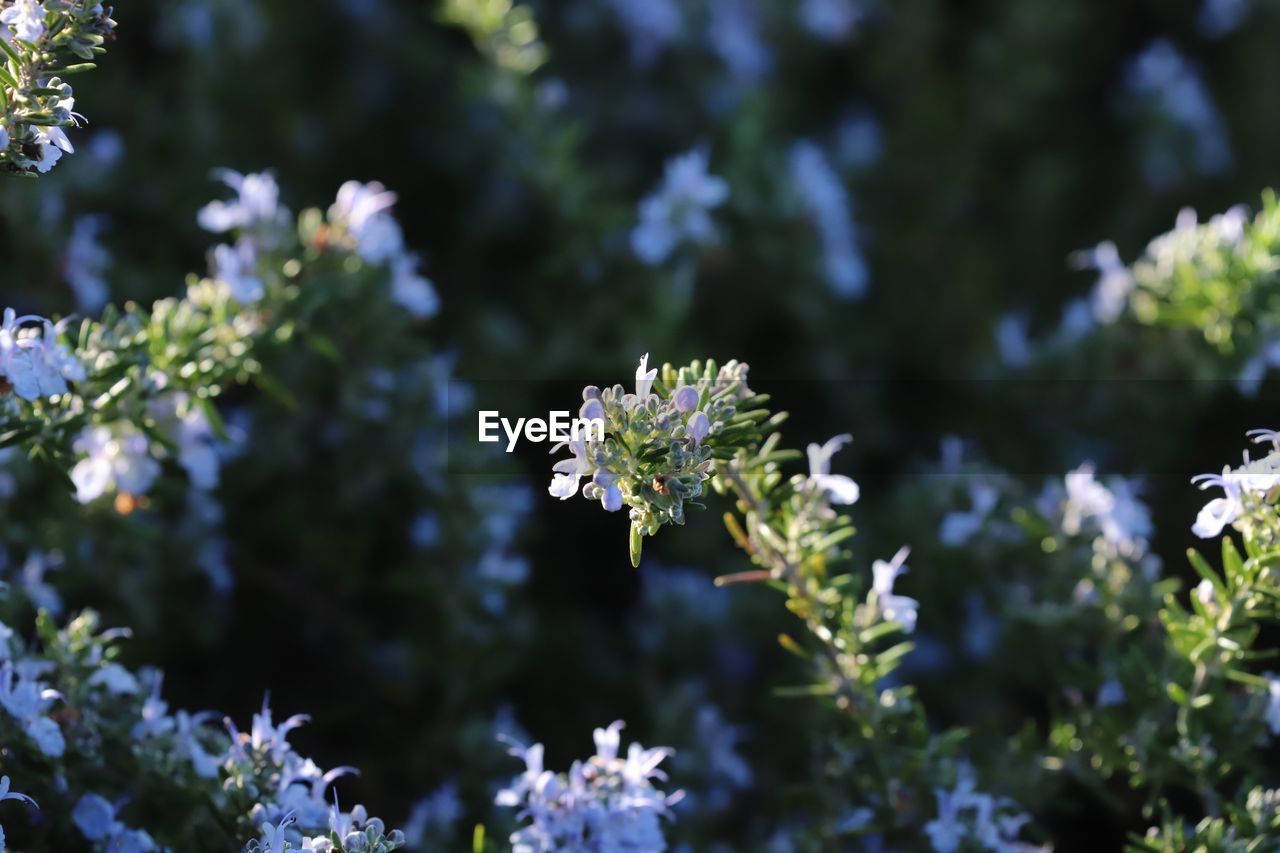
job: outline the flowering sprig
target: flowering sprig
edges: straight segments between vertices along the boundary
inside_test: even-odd
[[[109,308],[100,321],[58,322],[6,312],[0,334],[0,445],[20,445],[68,464],[78,499],[86,504],[104,495],[121,495],[130,503],[151,489],[164,459],[174,458],[198,489],[216,486],[218,458],[214,447],[226,434],[214,402],[227,388],[256,379],[269,391],[287,398],[288,392],[263,375],[257,348],[299,336],[319,347],[334,348],[334,342],[310,331],[310,319],[328,303],[353,297],[352,290],[399,304],[411,318],[429,317],[436,309],[435,292],[404,245],[402,233],[389,211],[396,197],[377,184],[346,183],[326,216],[317,210],[305,212],[296,222],[279,202],[279,190],[270,174],[244,175],[223,171],[220,179],[235,191],[235,199],[210,203],[198,217],[207,230],[231,234],[234,243],[215,246],[209,275],[191,280],[184,297],[159,300],[149,311],[131,303],[121,311]]]
[[[638,566],[644,536],[652,536],[666,523],[684,524],[686,505],[699,507],[704,483],[713,476],[716,460],[726,460],[739,448],[758,445],[763,434],[783,421],[761,407],[769,398],[754,394],[746,384],[747,366],[733,360],[720,367],[714,361],[698,362],[677,370],[666,364],[660,379],[656,368],[648,368],[648,354],[640,360],[633,393],[619,384],[602,390],[592,385],[584,389],[580,419],[603,423],[605,439],[596,440],[589,431],[567,443],[573,457],[556,463],[549,493],[563,500],[576,495],[581,478],[590,478],[582,491],[584,498],[600,500],[606,510],[617,511],[624,505],[630,507],[632,564]]]
[[[115,28],[110,8],[95,0],[11,0],[0,5],[0,46],[4,61],[0,76],[0,172],[29,175],[48,172],[63,154],[75,151],[63,128],[79,125],[83,118],[74,111],[75,101],[71,86],[62,78],[93,69],[93,58],[105,51],[104,44]]]
[[[652,780],[665,781],[667,777],[658,767],[672,752],[664,747],[646,749],[636,743],[630,744],[624,758],[620,754],[620,733],[624,724],[619,720],[607,728],[594,730],[596,754],[584,761],[576,761],[566,775],[544,769],[542,744],[526,747],[513,742],[510,754],[524,761],[527,769],[495,797],[499,806],[519,809],[519,819],[529,822],[510,837],[513,853],[548,853],[560,850],[631,850],[662,851],[667,849],[660,819],[669,815],[669,808],[681,799],[682,792],[667,794],[655,788]]]
[[[670,522],[683,523],[686,506],[697,507],[705,488],[734,497],[736,512],[724,514],[728,531],[758,569],[720,577],[719,584],[765,581],[786,593],[788,609],[803,622],[817,647],[811,651],[787,634],[780,638],[785,648],[812,661],[816,682],[789,692],[828,698],[837,713],[824,747],[833,753],[826,771],[842,775],[838,786],[863,792],[864,800],[831,822],[815,828],[823,839],[880,832],[893,839],[917,838],[932,818],[958,838],[970,830],[951,823],[961,818],[960,799],[933,795],[938,778],[961,777],[955,757],[962,732],[930,733],[912,689],[889,678],[914,646],[889,638],[916,630],[918,602],[894,589],[906,569],[907,548],[887,561],[875,561],[869,579],[834,571],[849,555],[841,546],[855,534],[850,518],[835,509],[858,501],[861,492],[852,478],[832,472],[832,457],[851,438],[844,435],[808,448],[809,472],[785,476],[782,465],[803,455],[781,447],[777,428],[787,417],[766,408],[767,398],[746,386],[748,366],[733,360],[720,368],[713,362],[649,369],[647,355],[639,362],[634,393],[619,385],[609,389],[585,388],[580,418],[604,420],[605,440],[571,440],[572,458],[557,463],[550,493],[563,499],[574,495],[581,477],[591,477],[585,496],[600,500],[607,510],[631,506],[631,559],[638,564],[643,538]],[[1003,800],[982,799],[980,808],[1007,808]],[[1017,836],[1020,825],[1010,825],[1009,838]]]
[[[96,614],[85,612],[61,628],[43,611],[37,618],[35,638],[28,644],[0,623],[0,731],[6,743],[6,767],[35,786],[50,821],[33,822],[20,833],[22,848],[155,851],[210,846],[236,850],[242,839],[269,822],[292,847],[262,847],[271,850],[390,851],[404,844],[401,836],[358,806],[347,812],[340,808],[331,784],[352,768],[324,771],[289,745],[288,734],[308,719],[297,715],[277,725],[267,704],[253,717],[251,729],[242,733],[229,720],[220,728],[213,713],[173,711],[161,697],[161,677],[153,671],[133,672],[117,662],[119,642],[128,631],[100,631]],[[9,778],[0,779],[0,799],[19,799],[34,806],[33,799],[9,792]]]

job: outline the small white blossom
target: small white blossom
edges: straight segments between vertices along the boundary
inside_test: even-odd
[[[807,452],[810,469],[809,483],[816,489],[824,493],[833,504],[850,505],[856,503],[860,496],[859,485],[851,478],[844,475],[831,475],[830,470],[831,459],[842,446],[852,441],[852,435],[844,434],[833,437],[821,446],[814,443],[808,445]]]
[[[236,193],[236,198],[229,202],[218,200],[211,202],[199,211],[197,219],[201,227],[213,233],[222,233],[235,230],[259,231],[279,228],[288,218],[287,210],[280,205],[279,189],[273,176],[269,172],[243,175],[231,170],[218,170],[214,176]]]
[[[113,488],[122,493],[133,495],[145,494],[160,473],[160,465],[151,455],[147,437],[125,421],[112,426],[100,425],[87,427],[73,443],[73,450],[84,457],[72,468],[71,479],[77,490],[77,500],[81,503],[92,502]]]
[[[904,563],[911,550],[903,546],[890,561],[874,560],[873,565],[873,582],[870,595],[885,620],[899,623],[905,633],[912,633],[916,627],[919,602],[912,598],[895,594],[893,590],[897,578],[908,571]]]
[[[350,180],[340,187],[337,197],[328,214],[330,222],[342,225],[355,242],[357,252],[366,262],[379,263],[389,261],[403,250],[403,235],[397,222],[389,213],[397,198],[395,194],[386,190],[382,184],[375,182],[364,184]]]

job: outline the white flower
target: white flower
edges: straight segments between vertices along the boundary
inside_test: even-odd
[[[368,263],[381,263],[390,260],[403,250],[403,235],[397,222],[388,212],[398,198],[377,182],[365,184],[349,180],[341,186],[334,204],[330,207],[328,215],[332,223],[341,224],[356,243],[356,252]]]
[[[893,590],[896,579],[907,571],[905,561],[911,549],[903,546],[888,563],[879,559],[873,562],[873,581],[871,593],[876,605],[886,621],[899,623],[906,634],[913,632],[917,622],[919,603],[913,598],[894,594]]]
[[[561,443],[552,448],[551,453],[555,453],[567,445],[573,454],[572,458],[556,462],[553,466],[554,477],[548,489],[550,494],[563,500],[573,497],[577,493],[580,479],[585,476],[591,476],[595,467],[588,461],[585,443],[580,438]]]
[[[0,13],[0,21],[6,25],[18,39],[29,42],[36,42],[45,34],[45,20],[47,13],[42,3],[31,0],[14,0],[12,5]]]
[[[666,163],[663,185],[639,204],[639,223],[631,233],[631,245],[637,256],[646,264],[655,266],[665,261],[683,240],[699,245],[714,242],[716,233],[709,211],[723,203],[728,198],[729,188],[726,180],[708,173],[709,154],[705,148],[698,148],[670,160]]]
[[[649,353],[645,353],[641,358],[635,374],[636,384],[636,397],[641,404],[648,398],[657,375],[657,368],[648,368]]]
[[[1202,474],[1192,478],[1192,482],[1197,484],[1202,490],[1220,486],[1224,492],[1224,496],[1209,501],[1199,512],[1192,530],[1200,538],[1210,538],[1218,536],[1225,527],[1233,523],[1243,512],[1240,482],[1229,467],[1224,467],[1222,475]]]
[[[68,391],[67,381],[82,381],[85,377],[84,365],[57,339],[62,326],[31,315],[19,316],[11,309],[6,309],[0,328],[0,373],[13,387],[14,393],[27,400],[64,394]],[[40,330],[30,327],[30,323],[40,323]]]
[[[71,479],[77,490],[77,500],[81,503],[89,503],[113,488],[125,494],[138,495],[145,494],[160,473],[160,464],[151,457],[148,439],[129,423],[122,422],[112,426],[98,425],[85,428],[73,444],[74,451],[85,456],[72,468]]]
[[[280,205],[278,185],[270,173],[260,173],[243,175],[231,170],[218,170],[214,176],[237,193],[237,197],[229,202],[215,200],[200,210],[197,219],[201,227],[213,233],[222,233],[238,229],[249,230],[279,227],[287,217],[287,211]]]
[[[37,141],[40,146],[40,159],[34,165],[37,171],[41,173],[48,173],[59,160],[63,153],[74,153],[74,149],[62,127],[56,126],[36,127]]]
[[[832,503],[846,505],[854,504],[859,498],[860,492],[858,484],[848,476],[830,474],[830,463],[833,456],[844,444],[852,441],[852,435],[845,434],[834,437],[821,446],[813,443],[808,445],[807,452],[810,469],[809,481],[812,486],[826,495]]]

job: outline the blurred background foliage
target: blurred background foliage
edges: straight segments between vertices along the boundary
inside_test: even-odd
[[[209,246],[194,214],[214,193],[213,168],[274,169],[291,209],[325,204],[344,179],[379,180],[398,193],[397,216],[442,297],[442,313],[416,329],[424,348],[452,360],[451,396],[472,387],[500,387],[506,409],[534,414],[566,405],[563,388],[627,377],[640,352],[677,363],[708,354],[752,363],[754,383],[795,414],[787,432],[794,444],[850,430],[858,438],[845,462],[863,485],[859,558],[886,557],[905,541],[920,546],[910,587],[925,612],[956,612],[967,588],[994,589],[1004,576],[957,552],[927,548],[943,511],[917,495],[946,434],[972,439],[971,450],[1036,484],[1085,460],[1145,476],[1166,564],[1178,572],[1197,498],[1185,480],[1211,460],[1230,458],[1249,419],[1234,386],[1183,371],[1167,336],[1151,331],[1100,334],[1028,368],[1000,344],[1002,323],[1022,317],[1032,338],[1052,337],[1068,303],[1089,293],[1094,277],[1067,262],[1072,253],[1110,238],[1129,260],[1186,205],[1214,213],[1277,184],[1280,7],[1268,2],[830,2],[856,13],[851,26],[807,27],[805,15],[823,3],[578,0],[521,3],[454,0],[442,6],[405,0],[138,0],[119,10],[120,32],[105,63],[76,87],[95,123],[71,135],[79,151],[42,182],[8,182],[0,193],[4,304],[52,315],[82,310],[69,279],[86,275],[85,229],[111,254],[101,273],[115,302],[172,295]],[[721,766],[717,779],[674,779],[717,807],[689,810],[673,829],[675,839],[750,848],[800,817],[813,779],[810,704],[770,695],[805,676],[773,639],[790,624],[768,591],[710,588],[709,577],[743,568],[709,513],[690,519],[691,534],[655,542],[638,573],[628,568],[620,531],[584,503],[540,500],[549,471],[538,451],[476,465],[452,457],[428,495],[398,467],[414,454],[414,415],[435,405],[411,382],[388,422],[361,423],[337,402],[368,368],[400,358],[375,347],[337,376],[322,354],[281,347],[266,369],[296,396],[300,410],[260,397],[225,402],[253,410],[248,451],[228,464],[221,491],[231,584],[216,596],[172,519],[99,514],[64,523],[101,526],[120,553],[95,553],[67,583],[69,605],[93,603],[110,623],[136,627],[129,655],[165,669],[172,701],[247,715],[270,686],[276,707],[307,710],[317,723],[297,737],[318,757],[363,768],[356,795],[392,821],[440,785],[460,782],[468,820],[488,819],[489,782],[512,770],[491,738],[494,715],[507,714],[547,746],[552,767],[576,753],[588,728],[624,716],[630,736],[696,756],[722,735],[719,764],[688,760],[690,776]],[[665,160],[700,145],[730,188],[714,244],[648,267],[629,249],[638,201],[660,183]],[[788,161],[797,140],[818,144],[846,196],[867,282],[861,298],[832,287],[823,269],[823,244]],[[528,576],[499,608],[458,598],[491,539],[460,537],[422,555],[408,534],[420,504],[466,528],[510,516],[512,549],[527,557]],[[981,722],[960,669],[922,688],[942,721]],[[999,720],[1015,731],[1041,707],[1034,683]],[[472,428],[464,419],[433,446],[457,452]],[[1047,825],[1067,823],[1068,810],[1035,803]],[[119,525],[148,528],[140,539],[114,536]],[[341,425],[337,444],[311,439]],[[140,559],[164,573],[130,573]]]

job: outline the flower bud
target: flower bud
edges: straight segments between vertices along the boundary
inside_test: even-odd
[[[697,408],[700,395],[695,387],[688,385],[683,385],[676,390],[672,396],[672,399],[677,409],[683,413],[687,413],[691,412]]]

